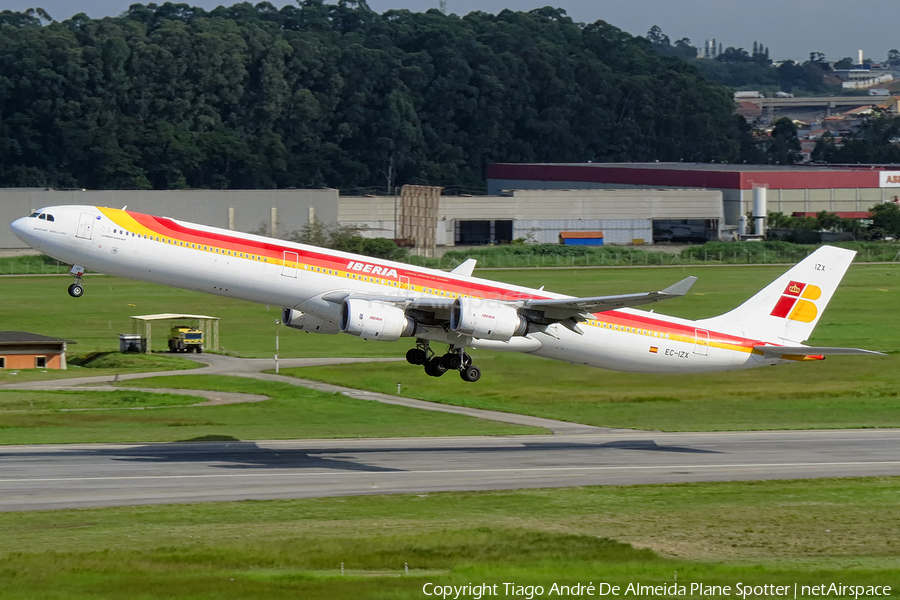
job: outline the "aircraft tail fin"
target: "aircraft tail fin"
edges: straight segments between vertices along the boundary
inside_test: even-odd
[[[700,321],[710,328],[738,333],[746,337],[797,344],[809,339],[819,319],[856,254],[854,251],[824,245],[737,308],[720,316]]]

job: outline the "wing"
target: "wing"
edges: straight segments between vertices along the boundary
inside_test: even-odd
[[[554,323],[558,323],[580,334],[582,332],[576,323],[591,318],[591,314],[618,308],[636,306],[684,296],[691,288],[696,281],[697,277],[689,277],[661,291],[630,294],[579,298],[539,299],[508,301],[497,300],[492,302],[516,307],[521,316],[541,329]],[[424,325],[442,325],[448,323],[456,299],[449,298],[412,298],[400,295],[380,296],[341,291],[323,295],[323,300],[339,304],[349,298],[358,298],[401,306],[409,317]]]
[[[526,301],[523,306],[524,310],[549,311],[564,313],[570,313],[567,318],[625,307],[635,306],[657,302],[663,300],[684,296],[698,279],[692,276],[686,278],[679,282],[660,291],[621,295],[555,299],[538,299]]]

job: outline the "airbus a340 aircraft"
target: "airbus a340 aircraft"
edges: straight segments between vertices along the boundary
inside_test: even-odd
[[[658,292],[578,298],[471,277],[475,261],[470,259],[450,273],[128,211],[92,206],[53,206],[12,222],[14,234],[33,247],[72,266],[75,283],[69,286],[69,295],[79,298],[84,292],[82,280],[84,269],[270,305],[283,306],[283,322],[290,327],[317,334],[347,333],[369,340],[395,341],[404,336],[416,341],[405,357],[411,364],[424,365],[426,374],[437,377],[456,369],[465,381],[477,381],[482,374],[466,351],[470,348],[512,351],[613,370],[653,373],[692,373],[742,369],[797,361],[820,360],[827,354],[879,354],[861,349],[810,347],[801,344],[808,339],[856,253],[833,247],[823,246],[736,309],[718,317],[693,321],[630,308],[685,295],[697,279],[691,276]],[[442,356],[430,348],[431,341],[450,345]]]

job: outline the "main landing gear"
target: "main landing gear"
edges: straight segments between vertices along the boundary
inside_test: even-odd
[[[417,340],[417,346],[409,350],[406,355],[406,359],[410,364],[423,366],[427,375],[434,377],[439,377],[451,370],[458,370],[463,381],[473,382],[478,381],[481,376],[481,370],[472,364],[472,358],[464,352],[464,349],[451,346],[446,354],[438,355],[431,351],[428,340]]]
[[[84,293],[84,289],[82,283],[82,277],[84,273],[84,268],[78,265],[73,265],[69,272],[75,277],[75,282],[68,287],[68,291],[69,295],[75,298],[81,297]]]

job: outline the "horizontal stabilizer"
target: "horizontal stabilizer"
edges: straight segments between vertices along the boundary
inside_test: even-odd
[[[755,350],[762,351],[765,357],[773,357],[788,355],[817,355],[821,356],[832,355],[879,355],[884,356],[885,354],[880,352],[862,349],[852,348],[830,347],[794,346],[759,345],[752,348]]]

